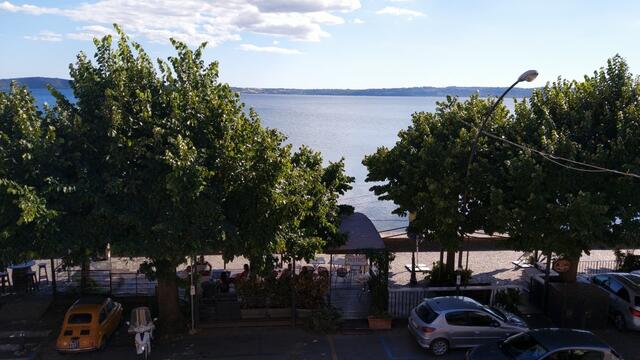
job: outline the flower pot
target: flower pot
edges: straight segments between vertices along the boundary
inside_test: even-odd
[[[369,328],[375,330],[386,330],[391,329],[392,322],[392,318],[390,317],[384,317],[368,316],[368,320]]]

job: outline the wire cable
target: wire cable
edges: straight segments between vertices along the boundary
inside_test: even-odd
[[[399,227],[395,228],[382,230],[378,231],[378,233],[388,232],[398,230],[406,229],[406,226],[402,226],[404,227]]]
[[[607,172],[624,176],[634,177],[640,179],[640,175],[634,173],[621,171],[607,168],[574,160],[551,154],[535,149],[531,147],[514,142],[485,130],[481,130],[481,133],[496,140],[501,141],[515,147],[536,153],[546,160],[571,170],[593,173],[603,173]],[[477,130],[479,129],[475,125],[460,119],[455,119],[458,121]],[[577,165],[589,168],[589,169],[580,168],[559,162],[558,160],[565,161]]]

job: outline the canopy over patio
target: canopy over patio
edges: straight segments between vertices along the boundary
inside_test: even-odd
[[[357,212],[343,217],[340,227],[340,232],[347,235],[347,240],[345,244],[336,248],[327,249],[326,254],[349,254],[364,253],[370,251],[382,251],[386,249],[385,244],[371,220],[364,214]]]

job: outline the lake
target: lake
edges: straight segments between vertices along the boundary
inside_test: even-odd
[[[261,117],[263,124],[268,127],[278,129],[288,137],[288,142],[297,147],[304,144],[322,153],[325,161],[336,161],[344,157],[347,173],[356,178],[352,189],[340,201],[353,205],[359,211],[369,216],[379,230],[391,229],[406,226],[407,220],[391,214],[394,207],[393,203],[379,201],[369,190],[371,183],[365,183],[367,171],[361,162],[365,155],[375,152],[378,147],[383,146],[392,147],[396,141],[398,131],[407,127],[411,121],[411,114],[418,111],[434,111],[438,101],[444,101],[442,97],[390,97],[344,96],[280,95],[257,94],[241,94],[242,101],[249,107],[253,107]],[[39,103],[47,102],[52,103],[55,99],[44,89],[37,89],[33,92]],[[513,101],[506,101],[507,105],[512,109]],[[71,97],[71,91],[63,91],[66,96]]]

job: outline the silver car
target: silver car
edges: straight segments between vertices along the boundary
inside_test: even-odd
[[[475,348],[466,355],[466,360],[515,360],[519,359],[536,360],[557,360],[561,359],[582,360],[621,360],[620,356],[609,346],[589,331],[570,329],[539,329],[515,335],[500,343],[486,344]]]
[[[640,275],[627,273],[606,273],[596,275],[592,277],[592,282],[606,290],[609,295],[609,313],[615,326],[620,330],[628,329],[633,330],[640,330]]]
[[[500,341],[509,336],[529,330],[526,323],[520,318],[508,312],[484,305],[468,297],[449,296],[426,299],[411,311],[409,318],[408,328],[422,348],[428,348],[436,355],[444,355],[450,348],[473,347],[487,343]]]

